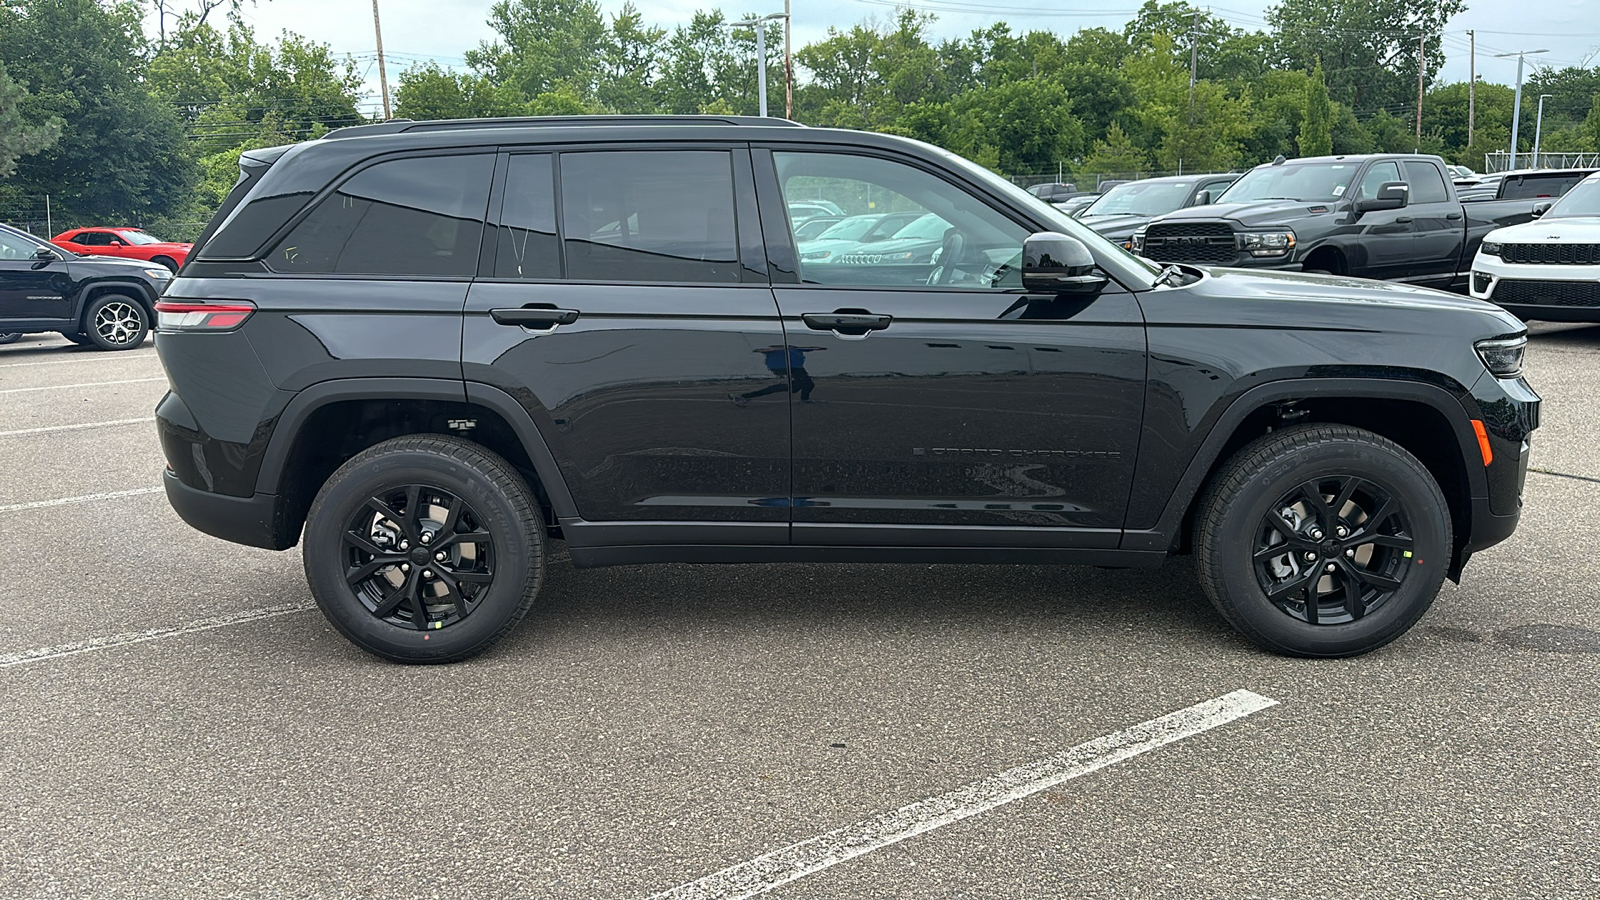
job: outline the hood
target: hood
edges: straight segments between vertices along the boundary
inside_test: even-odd
[[[1288,327],[1347,326],[1353,321],[1362,321],[1374,330],[1398,330],[1426,334],[1450,330],[1450,321],[1464,321],[1450,313],[1466,314],[1462,331],[1477,333],[1520,333],[1525,328],[1518,318],[1489,302],[1433,289],[1396,283],[1339,276],[1220,267],[1207,269],[1211,277],[1189,287],[1198,301],[1211,297],[1236,303],[1238,309],[1249,309],[1248,322],[1237,323]],[[1413,327],[1399,327],[1396,320],[1402,315],[1411,320]]]
[[[110,272],[138,274],[147,281],[153,280],[142,275],[145,270],[160,269],[166,271],[159,265],[146,260],[94,255],[81,254],[69,259],[69,264],[73,267],[88,267],[97,272]]]
[[[1140,227],[1150,221],[1154,217],[1135,214],[1113,214],[1109,215],[1080,215],[1079,220],[1101,235],[1118,240],[1126,240]]]
[[[1541,219],[1494,230],[1484,239],[1490,242],[1535,244],[1548,243],[1554,244],[1565,243],[1600,243],[1600,217],[1575,217]]]
[[[1248,228],[1282,226],[1294,219],[1325,215],[1335,211],[1335,202],[1313,202],[1286,200],[1264,200],[1240,203],[1219,203],[1183,209],[1161,216],[1154,220],[1158,222],[1225,219],[1237,222]]]

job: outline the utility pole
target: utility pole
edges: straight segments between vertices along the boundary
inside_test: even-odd
[[[1425,54],[1425,48],[1426,32],[1419,37],[1419,66],[1418,93],[1416,115],[1416,148],[1415,152],[1420,153],[1420,144],[1422,133],[1422,111],[1426,65]]]
[[[786,102],[786,113],[785,118],[793,120],[793,78],[792,55],[792,21],[790,0],[785,0],[784,18],[785,40],[784,62],[785,74]]]
[[[1536,118],[1536,133],[1533,148],[1533,159],[1532,168],[1540,168],[1540,149],[1542,130],[1542,113],[1545,99],[1553,97],[1555,95],[1547,94],[1540,94],[1538,104],[1538,112]]]
[[[1518,145],[1518,136],[1520,116],[1520,107],[1525,56],[1549,52],[1545,49],[1529,51],[1521,51],[1496,54],[1497,59],[1514,56],[1518,57],[1518,62],[1514,100],[1514,105],[1510,143],[1510,154],[1508,171],[1515,170]]]
[[[1197,66],[1199,34],[1198,29],[1198,19],[1200,12],[1197,7],[1194,12],[1191,33],[1191,59],[1188,102],[1189,108],[1189,121],[1192,126],[1194,120],[1194,92],[1197,79]]]
[[[1475,31],[1468,30],[1471,48],[1469,59],[1469,124],[1467,140],[1468,148],[1475,144],[1475,89],[1476,85],[1475,62]]]
[[[373,10],[376,39],[378,68],[380,77],[380,89],[382,96],[383,116],[385,121],[392,118],[389,94],[387,87],[386,71],[381,33],[381,29],[378,0],[373,0]]]

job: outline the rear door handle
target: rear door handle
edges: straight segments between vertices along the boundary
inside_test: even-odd
[[[1463,214],[1460,212],[1450,212],[1445,215],[1448,220],[1457,220],[1463,218]]]
[[[524,307],[520,308],[503,308],[490,310],[491,317],[498,323],[504,325],[514,325],[537,329],[548,329],[558,325],[571,324],[579,319],[580,311],[572,309],[564,309],[549,307]]]
[[[885,314],[857,313],[835,313],[804,313],[801,317],[808,327],[817,330],[832,330],[847,333],[855,332],[859,333],[887,328],[892,323],[892,316]]]

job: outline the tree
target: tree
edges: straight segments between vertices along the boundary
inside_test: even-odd
[[[1119,124],[1113,123],[1109,128],[1105,139],[1096,142],[1090,155],[1075,170],[1100,175],[1125,175],[1141,173],[1148,169],[1149,163],[1147,155],[1130,140]]]
[[[1284,0],[1267,11],[1276,49],[1273,62],[1277,67],[1310,71],[1320,61],[1325,67],[1331,99],[1352,107],[1360,116],[1381,108],[1395,110],[1415,101],[1418,78],[1419,38],[1426,49],[1427,67],[1425,78],[1430,81],[1445,62],[1440,35],[1447,20],[1465,9],[1465,0]]]
[[[648,113],[656,110],[655,84],[657,58],[666,35],[664,28],[642,25],[642,16],[632,2],[628,0],[619,13],[613,15],[603,53],[603,63],[597,88],[597,99],[602,106],[611,111],[621,113]]]
[[[1332,154],[1332,115],[1331,102],[1320,61],[1310,77],[1305,94],[1305,111],[1298,142],[1301,156],[1323,156]]]
[[[397,117],[422,121],[458,118],[485,118],[521,115],[525,113],[527,104],[515,91],[496,84],[484,76],[443,69],[434,62],[410,67],[401,73],[395,95]]]
[[[63,124],[61,120],[53,118],[41,124],[31,124],[26,121],[21,107],[29,94],[11,79],[4,66],[0,64],[0,178],[5,178],[15,171],[17,160],[52,146],[60,136]]]
[[[608,31],[597,0],[499,0],[491,8],[488,22],[499,38],[466,52],[467,64],[499,85],[511,87],[529,99],[568,86],[572,93],[587,100],[595,97],[601,76]]]

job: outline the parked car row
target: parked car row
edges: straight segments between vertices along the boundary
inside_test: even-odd
[[[5,225],[0,225],[0,332],[12,341],[22,333],[57,332],[76,343],[105,350],[124,350],[140,345],[155,322],[154,305],[173,274],[167,267],[142,260],[80,254]]]

